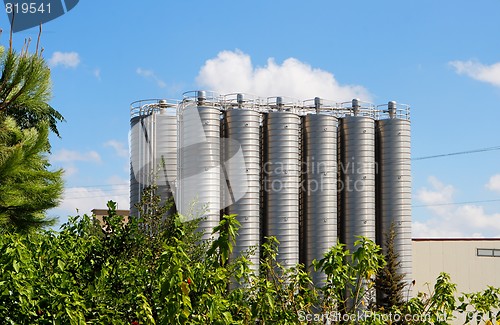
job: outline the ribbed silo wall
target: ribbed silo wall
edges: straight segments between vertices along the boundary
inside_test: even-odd
[[[151,185],[152,159],[154,150],[153,145],[153,141],[154,137],[153,133],[153,119],[151,115],[134,116],[131,120],[130,147],[130,212],[131,216],[137,216],[138,212],[135,205],[141,201],[142,192],[146,186]]]
[[[220,163],[220,112],[217,108],[202,106],[189,106],[182,111],[180,119],[180,137],[178,178],[180,203],[177,207],[181,214],[188,218],[201,218],[198,230],[204,233],[202,241],[216,237],[211,235],[213,228],[217,226],[220,220],[220,202],[221,198],[220,183],[221,172]]]
[[[231,182],[232,187],[246,184],[246,193],[238,200],[228,207],[226,212],[229,214],[237,214],[237,219],[240,224],[238,235],[231,257],[233,259],[241,255],[250,249],[254,249],[254,253],[248,258],[253,264],[250,268],[257,273],[259,266],[260,222],[260,192],[261,188],[260,173],[261,148],[260,143],[260,112],[245,109],[230,109],[225,114],[225,136],[231,140],[231,148],[225,150],[226,157],[225,162],[229,161],[236,154],[236,150],[242,150],[244,161],[244,166],[232,164],[226,164],[225,168],[228,178]]]
[[[377,160],[379,171],[377,181],[377,240],[386,252],[386,239],[392,223],[394,226],[395,234],[394,247],[401,263],[401,273],[405,274],[405,279],[408,283],[412,281],[412,252],[411,229],[411,134],[410,121],[396,118],[377,121],[376,133],[377,137]]]
[[[376,171],[375,154],[375,123],[373,119],[369,117],[357,116],[346,116],[341,121],[340,134],[341,160],[339,168],[341,169],[341,180],[340,185],[342,205],[341,206],[341,238],[351,252],[354,250],[354,242],[359,239],[355,236],[363,236],[375,241],[376,237],[375,226],[375,175]]]
[[[175,111],[160,111],[160,113],[155,114],[155,143],[156,151],[154,157],[155,161],[154,170],[155,182],[158,186],[157,193],[161,198],[163,204],[172,198],[175,190],[175,183],[177,176],[177,133],[178,129],[177,124],[177,116],[175,115]],[[168,212],[174,212],[173,208]]]
[[[275,236],[280,243],[277,262],[288,268],[296,265],[299,261],[299,219],[300,165],[300,119],[298,115],[288,112],[269,112],[265,119],[264,141],[266,149],[263,168],[265,201],[264,232],[266,236]]]
[[[308,114],[303,119],[303,171],[304,175],[303,194],[303,202],[304,210],[303,223],[304,263],[309,267],[314,259],[320,260],[329,249],[337,243],[337,132],[338,120],[334,116],[315,114]],[[327,277],[322,273],[311,270],[313,281],[316,285],[322,285]]]

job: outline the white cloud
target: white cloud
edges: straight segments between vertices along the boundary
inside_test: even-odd
[[[54,52],[52,56],[48,61],[48,62],[51,67],[55,67],[60,65],[66,68],[76,68],[80,63],[80,58],[78,53],[76,52]]]
[[[147,79],[151,79],[156,82],[157,86],[160,88],[164,88],[167,86],[166,83],[157,76],[154,71],[145,69],[139,67],[139,68],[136,69],[136,73],[141,76]]]
[[[77,210],[79,214],[91,214],[91,209],[105,209],[108,201],[111,200],[117,202],[118,208],[128,210],[129,208],[129,186],[128,181],[115,176],[110,178],[107,182],[110,185],[98,187],[67,187],[64,192],[62,202],[53,212],[61,217],[65,217],[68,215],[75,215]]]
[[[492,191],[496,192],[500,192],[500,174],[496,174],[491,177],[486,185],[486,188]]]
[[[448,63],[455,69],[456,73],[466,75],[476,80],[484,82],[489,83],[495,86],[500,87],[500,62],[489,65],[485,65],[477,61],[470,60],[466,61],[452,61]]]
[[[294,58],[288,58],[280,64],[270,57],[264,67],[253,67],[250,56],[240,51],[235,51],[222,51],[215,58],[207,60],[197,76],[197,82],[201,87],[215,91],[221,94],[239,92],[254,94],[260,96],[283,96],[301,99],[309,99],[317,96],[324,98],[345,101],[358,97],[369,101],[371,97],[364,87],[356,85],[341,85],[330,72],[315,68]]]
[[[64,149],[62,149],[51,156],[51,162],[63,162],[86,161],[94,162],[98,163],[101,162],[101,158],[99,154],[95,151],[90,151],[82,153],[77,151]]]
[[[77,174],[78,172],[78,168],[71,164],[70,164],[64,167],[64,177],[67,179],[72,176]]]
[[[416,199],[424,205],[428,205],[427,208],[430,213],[429,217],[425,222],[417,221],[413,221],[413,237],[491,237],[500,235],[500,213],[488,214],[483,207],[475,204],[453,205],[453,196],[455,192],[455,188],[451,185],[444,184],[435,177],[431,176],[428,180],[432,188],[423,188],[417,191]]]
[[[115,152],[119,157],[123,157],[127,158],[129,157],[129,153],[128,149],[123,143],[116,140],[110,140],[104,143],[104,145],[105,147],[109,147],[113,148]]]
[[[93,74],[96,78],[97,79],[100,81],[101,81],[101,70],[98,68],[94,69],[92,72]]]

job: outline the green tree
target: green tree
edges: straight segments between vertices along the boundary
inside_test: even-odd
[[[29,230],[30,228],[44,226],[54,222],[43,215],[46,210],[57,206],[63,190],[62,170],[49,171],[49,164],[46,154],[49,148],[48,133],[48,126],[46,122],[39,123],[38,128],[20,129],[12,118],[9,117],[0,121],[0,225],[4,227],[12,227],[18,230]]]
[[[395,250],[394,244],[397,235],[394,223],[392,223],[390,227],[389,231],[386,235],[386,244],[385,242],[386,251],[384,255],[386,262],[385,267],[378,272],[376,281],[377,295],[377,304],[379,308],[383,308],[386,310],[390,310],[393,306],[397,307],[401,306],[404,301],[404,290],[407,285],[404,280],[405,274],[401,273],[401,263],[399,259],[399,254]]]
[[[51,88],[50,71],[44,59],[38,51],[38,45],[35,53],[29,53],[29,40],[18,55],[13,49],[11,36],[9,49],[0,45],[0,68],[1,72],[0,83],[0,227],[11,227],[23,231],[51,224],[53,220],[47,219],[44,215],[45,211],[58,205],[63,189],[62,170],[50,171],[50,165],[46,156],[50,152],[49,129],[58,136],[57,122],[64,120],[61,114],[48,104],[51,96]]]
[[[0,83],[0,118],[7,116],[14,118],[18,126],[22,129],[38,128],[46,122],[51,131],[58,135],[57,122],[64,121],[63,116],[48,103],[51,97],[51,87],[50,70],[45,60],[38,51],[32,55],[28,50],[29,45],[27,43],[19,55],[10,46],[7,50],[4,46],[0,46],[0,68],[1,72]]]
[[[285,269],[275,261],[280,247],[275,238],[269,237],[262,246],[262,256],[259,276],[252,272],[245,257],[228,260],[231,244],[238,230],[238,225],[234,216],[224,216],[220,224],[213,230],[220,234],[219,239],[206,243],[200,243],[195,220],[185,224],[176,214],[163,219],[163,212],[169,208],[158,206],[159,198],[153,195],[146,212],[124,224],[124,219],[116,214],[116,205],[110,201],[104,227],[88,216],[73,217],[57,232],[42,229],[25,234],[16,234],[6,231],[0,238],[0,319],[7,324],[255,324],[326,324],[344,324],[377,325],[396,324],[394,315],[399,314],[404,324],[424,324],[445,325],[454,319],[453,311],[467,313],[467,323],[489,324],[500,319],[498,312],[500,289],[489,288],[485,291],[458,297],[461,304],[457,306],[455,298],[456,290],[448,275],[441,274],[428,294],[421,293],[392,310],[370,309],[374,306],[361,304],[375,273],[383,267],[382,255],[379,247],[363,237],[356,243],[356,250],[351,253],[341,244],[332,247],[315,266],[327,274],[328,280],[324,287],[317,290],[302,265]],[[228,283],[234,279],[243,280],[241,286],[231,290]],[[351,303],[352,309],[341,309],[347,298],[360,303]],[[359,316],[344,318],[336,316]]]
[[[376,274],[384,267],[385,263],[380,247],[370,240],[364,237],[360,237],[355,243],[355,249],[352,253],[345,248],[345,244],[339,243],[331,248],[320,261],[313,261],[314,270],[320,270],[327,275],[327,280],[325,284],[321,289],[323,294],[322,296],[321,307],[324,312],[337,312],[353,314],[366,310],[371,307],[373,298],[374,280]]]

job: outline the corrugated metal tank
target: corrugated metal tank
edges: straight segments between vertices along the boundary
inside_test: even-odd
[[[358,238],[355,236],[363,236],[375,241],[376,237],[375,228],[375,174],[376,170],[375,157],[375,122],[371,117],[361,116],[346,116],[341,121],[340,135],[341,159],[340,167],[342,176],[339,188],[341,192],[342,205],[341,206],[341,237],[348,249],[352,252],[354,248],[354,243]]]
[[[308,114],[303,119],[303,166],[304,180],[303,193],[304,210],[303,223],[304,263],[308,268],[314,259],[320,260],[329,249],[337,243],[337,130],[338,120],[334,116],[318,114]],[[321,286],[327,277],[322,273],[315,272],[311,269],[313,283]]]
[[[157,193],[161,198],[163,203],[173,196],[173,187],[176,179],[177,159],[177,121],[176,112],[177,108],[175,104],[169,103],[165,100],[148,100],[132,103],[132,110],[130,138],[130,206],[131,215],[137,215],[137,210],[134,206],[141,201],[142,193],[145,187],[155,184],[158,186]]]
[[[257,272],[259,267],[260,221],[260,193],[261,189],[260,170],[261,157],[260,134],[260,121],[261,117],[259,112],[247,109],[230,109],[225,114],[225,134],[229,139],[233,140],[237,147],[225,152],[226,157],[225,161],[227,161],[235,154],[235,150],[242,149],[245,165],[243,166],[236,166],[233,164],[226,164],[225,166],[228,179],[235,185],[246,183],[247,189],[244,196],[228,207],[226,212],[229,214],[238,214],[237,219],[241,225],[238,232],[238,236],[231,257],[233,259],[251,248],[255,248],[254,254],[250,256],[249,260],[253,263],[252,270]]]
[[[178,181],[179,187],[179,194],[177,207],[181,214],[188,218],[201,218],[198,230],[203,232],[202,241],[215,237],[211,235],[213,228],[217,226],[220,220],[220,203],[221,199],[220,182],[221,173],[220,162],[220,112],[218,108],[193,104],[182,107],[180,118],[180,135]]]
[[[172,108],[159,110],[161,111],[154,115],[155,123],[155,146],[156,150],[154,155],[155,180],[158,187],[157,192],[161,197],[163,202],[173,197],[173,193],[175,193],[175,185],[177,177],[177,121],[176,110]],[[171,212],[175,211],[171,208]]]
[[[411,222],[411,150],[410,121],[397,118],[390,118],[377,121],[377,159],[379,170],[377,192],[377,203],[378,207],[377,216],[377,234],[378,242],[386,251],[386,237],[393,222],[396,235],[394,246],[395,250],[399,255],[401,263],[401,272],[406,274],[405,279],[409,284],[412,280],[412,255]]]
[[[296,265],[299,261],[299,203],[300,181],[300,119],[298,115],[288,112],[271,112],[266,115],[264,141],[266,148],[263,170],[264,176],[265,210],[265,236],[275,236],[280,243],[277,262],[288,268]]]
[[[130,119],[130,144],[129,142],[130,149],[130,212],[131,216],[137,216],[137,210],[135,205],[141,201],[141,194],[144,187],[143,183],[144,181],[142,175],[144,171],[143,169],[144,165],[143,160],[145,156],[141,154],[141,149],[143,149],[145,144],[145,134],[150,134],[147,131],[143,121],[145,117],[141,116],[136,116]]]

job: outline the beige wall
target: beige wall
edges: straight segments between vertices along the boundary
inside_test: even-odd
[[[104,222],[103,217],[108,215],[108,210],[106,209],[94,209],[90,211],[92,212],[94,217],[100,222],[101,226],[105,225],[104,224]],[[129,214],[129,210],[116,210],[116,214],[120,216],[123,216],[124,223],[126,224],[128,221]]]
[[[438,276],[441,272],[445,272],[449,274],[452,282],[457,285],[457,294],[476,292],[485,290],[489,286],[500,287],[500,257],[487,257],[477,256],[477,248],[494,249],[500,249],[500,239],[413,239],[413,277],[416,283],[413,292],[414,296],[419,292],[423,292],[427,293],[432,290]],[[457,314],[458,318],[451,324],[463,324],[464,320],[464,315]],[[426,282],[430,284],[428,288]]]
[[[477,248],[484,248],[500,249],[500,239],[459,239],[455,240],[451,239],[413,239],[413,277],[416,282],[415,287],[416,291],[427,291],[426,281],[434,285],[436,279],[440,272],[445,272],[450,274],[452,282],[457,283],[457,292],[474,292],[484,290],[488,285],[500,287],[500,257],[483,257],[477,256]]]

